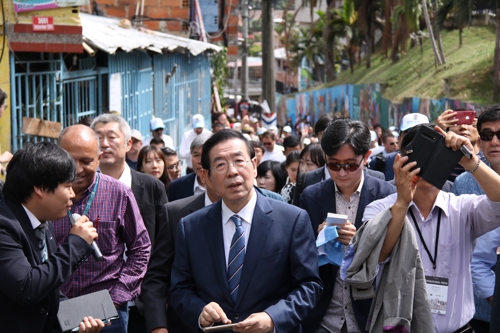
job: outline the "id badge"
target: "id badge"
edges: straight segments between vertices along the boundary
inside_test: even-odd
[[[438,277],[426,276],[426,285],[428,296],[428,300],[431,313],[445,315],[446,311],[448,291],[448,278],[442,278]]]

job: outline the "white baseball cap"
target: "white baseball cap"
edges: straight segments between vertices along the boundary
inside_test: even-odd
[[[164,128],[165,127],[163,122],[161,118],[155,118],[150,121],[150,129],[154,131],[155,130],[160,128]]]
[[[375,131],[371,130],[370,131],[371,141],[373,141],[377,140],[377,135]]]
[[[140,141],[144,141],[143,140],[142,134],[137,130],[135,129],[132,129],[131,132],[131,137],[136,139]]]
[[[429,124],[429,120],[427,116],[423,114],[417,113],[411,113],[404,116],[401,122],[400,130],[401,132],[406,131],[413,127],[417,125],[424,124]]]
[[[192,127],[195,128],[202,128],[206,125],[204,123],[204,119],[203,115],[199,114],[195,114],[197,115],[193,115],[192,120]]]
[[[292,131],[291,127],[289,126],[284,126],[283,128],[283,132],[291,133]]]
[[[256,134],[258,135],[261,135],[265,133],[266,131],[266,129],[262,127],[261,127],[257,130]]]

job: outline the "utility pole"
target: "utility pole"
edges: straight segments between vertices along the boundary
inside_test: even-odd
[[[262,84],[262,94],[263,100],[266,100],[272,112],[275,112],[275,94],[276,90],[275,73],[274,42],[274,20],[273,0],[262,0],[262,60],[263,64],[262,71],[263,75]]]
[[[248,89],[249,78],[248,59],[248,28],[249,24],[248,19],[248,0],[242,0],[242,9],[241,13],[243,26],[243,30],[242,59],[242,71],[243,69],[241,84],[242,98],[248,101],[249,100]]]

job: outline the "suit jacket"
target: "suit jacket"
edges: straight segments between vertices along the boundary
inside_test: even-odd
[[[179,178],[173,181],[170,185],[167,195],[170,202],[184,198],[186,198],[194,195],[194,183],[196,178],[196,174],[194,172]]]
[[[221,201],[197,211],[181,220],[177,231],[175,258],[172,271],[172,287],[170,304],[192,332],[199,332],[198,319],[204,306],[210,302],[218,303],[232,322],[240,322],[253,313],[266,311],[272,319],[278,332],[303,332],[301,325],[302,320],[315,305],[321,291],[321,282],[318,276],[317,257],[314,238],[310,228],[310,221],[305,211],[281,202],[266,198],[257,192],[257,201],[252,222],[237,299],[234,303],[229,293],[223,241]]]
[[[169,301],[171,272],[175,253],[175,237],[179,221],[184,217],[204,207],[205,207],[205,193],[200,195],[188,197],[165,204],[166,218],[160,229],[156,242],[154,246],[146,274],[143,280],[141,289],[142,291],[140,298],[144,305],[144,313],[146,324],[147,332],[151,332],[154,328],[167,327],[170,333],[177,333],[188,332],[189,330],[182,322],[170,306],[166,307]]]
[[[164,220],[162,210],[164,204],[168,202],[164,184],[159,180],[154,177],[131,169],[132,177],[132,191],[136,200],[142,217],[150,238],[152,247],[153,246],[155,238]]]
[[[336,213],[336,207],[335,188],[333,180],[329,179],[311,186],[305,189],[300,199],[301,208],[305,209],[309,214],[314,234],[317,237],[318,226],[325,220],[328,213]],[[332,297],[335,284],[338,267],[333,265],[325,265],[320,267],[320,276],[323,282],[324,288],[320,299],[317,305],[304,322],[304,327],[307,332],[315,332],[319,326],[328,308]],[[376,200],[384,198],[389,195],[396,192],[396,188],[386,182],[371,176],[365,173],[364,180],[360,195],[360,200],[354,225],[358,230],[363,223],[362,219],[364,211],[367,205]],[[354,301],[352,298],[352,302],[359,329],[364,333],[371,304],[371,300],[364,300]]]
[[[67,242],[56,248],[55,231],[50,221],[46,236],[48,258],[47,262],[42,263],[39,247],[39,242],[36,236],[31,223],[22,205],[6,199],[0,202],[0,269],[1,273],[0,294],[0,319],[2,327],[2,332],[18,333],[51,333],[53,326],[57,328],[56,319],[60,298],[59,286],[69,277],[92,252],[92,248],[81,237],[69,234]]]
[[[304,189],[311,185],[318,183],[325,180],[325,171],[326,165],[313,171],[311,171],[306,173],[303,181],[304,183],[301,189]],[[378,171],[368,169],[364,169],[365,175],[368,174],[373,177],[378,178],[382,180],[386,180],[384,174]],[[293,199],[292,203],[296,206],[300,206],[300,197],[301,193],[294,191],[293,195]],[[294,188],[297,189],[297,186]]]

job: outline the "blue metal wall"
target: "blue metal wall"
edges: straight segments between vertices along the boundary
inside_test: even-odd
[[[129,53],[121,52],[108,56],[109,74],[121,73],[122,95],[122,107],[121,114],[128,122],[131,128],[139,130],[143,136],[147,137],[150,133],[149,129],[149,125],[153,112],[153,74],[151,57],[145,52],[138,51],[134,51]]]
[[[154,88],[155,94],[154,98],[155,116],[162,118],[165,123],[165,133],[171,136],[174,140],[174,144],[179,148],[183,133],[191,128],[191,117],[195,114],[202,114],[205,118],[205,127],[211,129],[211,86],[210,65],[208,57],[204,55],[195,57],[190,55],[176,54],[166,54],[162,55],[158,54],[153,56],[154,72]],[[174,65],[177,65],[175,72],[169,79],[168,85],[165,80],[168,74],[172,72]]]

